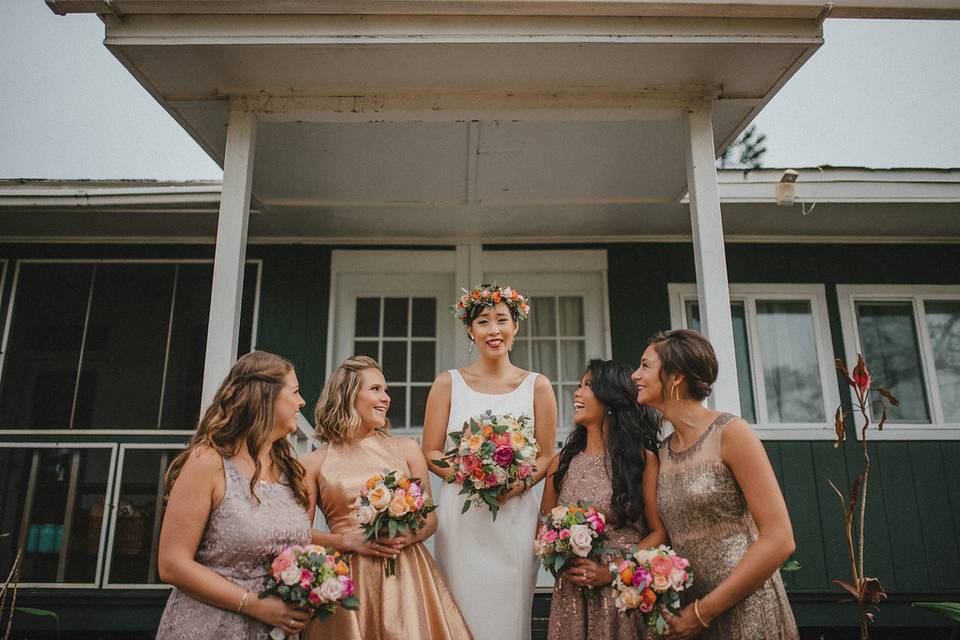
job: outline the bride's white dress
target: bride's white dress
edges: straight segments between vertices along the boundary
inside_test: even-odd
[[[447,583],[477,640],[529,640],[531,632],[531,608],[536,576],[536,566],[533,545],[538,515],[538,502],[532,490],[510,500],[500,508],[495,522],[488,508],[472,506],[466,514],[460,514],[465,497],[457,495],[462,485],[453,483],[440,486],[437,492],[438,529],[435,538],[435,558],[443,573]],[[451,370],[452,384],[450,414],[446,433],[458,431],[469,418],[490,410],[495,414],[525,415],[534,419],[534,386],[537,374],[532,372],[513,392],[502,394],[483,394],[469,388],[457,370]],[[453,446],[448,436],[445,448]]]

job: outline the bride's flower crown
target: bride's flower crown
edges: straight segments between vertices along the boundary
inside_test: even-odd
[[[472,310],[476,307],[493,307],[500,302],[506,303],[518,320],[527,320],[530,309],[530,304],[525,296],[508,286],[502,287],[495,284],[482,284],[469,291],[462,288],[463,293],[456,303],[450,307],[451,312],[464,324],[469,324],[472,314]]]

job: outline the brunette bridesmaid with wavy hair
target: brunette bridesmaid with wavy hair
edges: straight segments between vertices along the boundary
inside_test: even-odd
[[[303,468],[296,459],[286,436],[296,431],[299,411],[304,404],[293,365],[284,358],[265,352],[252,352],[241,357],[233,366],[204,415],[188,447],[171,464],[166,477],[168,499],[159,540],[158,570],[162,580],[173,586],[158,629],[157,640],[225,638],[265,640],[273,626],[291,636],[303,629],[309,613],[288,605],[275,596],[259,599],[265,564],[289,545],[310,543],[310,524],[306,514],[308,499]]]
[[[422,480],[422,488],[429,496],[430,488],[426,462],[417,443],[411,439],[390,436],[386,417],[391,401],[378,361],[363,355],[346,360],[336,369],[324,387],[315,411],[316,435],[327,444],[304,457],[311,499],[310,516],[318,505],[332,533],[312,532],[315,543],[352,553],[351,574],[360,603],[359,611],[339,610],[329,619],[309,625],[304,634],[305,640],[329,638],[340,640],[405,640],[417,638],[436,640],[469,640],[471,636],[465,620],[423,541],[433,534],[437,526],[437,513],[431,512],[422,528],[413,533],[400,534],[391,540],[381,538],[368,543],[359,524],[354,503],[367,479],[386,470],[399,471]],[[396,558],[396,575],[385,578],[383,558]]]
[[[721,640],[796,640],[799,635],[778,568],[794,550],[795,544],[786,505],[762,443],[743,419],[706,408],[701,402],[709,396],[719,368],[714,350],[707,338],[691,330],[675,330],[655,335],[642,356],[641,365],[632,375],[638,391],[638,401],[659,410],[675,429],[661,444],[657,507],[676,553],[689,559],[695,578],[692,587],[682,593],[685,605],[678,616],[667,616],[666,640],[700,637]]]

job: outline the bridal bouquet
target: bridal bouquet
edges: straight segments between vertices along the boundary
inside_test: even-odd
[[[384,470],[383,474],[377,474],[367,479],[355,503],[356,515],[368,541],[373,541],[385,532],[391,540],[397,535],[416,531],[424,525],[427,515],[437,508],[430,496],[424,494],[420,480],[416,478],[411,478],[398,471]],[[390,558],[386,560],[385,575],[393,577],[396,573],[396,559]]]
[[[444,452],[443,459],[435,462],[436,466],[446,468],[453,467],[453,472],[447,478],[447,482],[456,482],[464,485],[459,494],[467,496],[462,509],[463,514],[473,505],[489,507],[495,521],[499,506],[497,496],[507,490],[517,479],[528,483],[533,474],[533,464],[539,451],[530,419],[522,415],[516,418],[509,414],[494,415],[491,410],[465,421],[461,431],[450,434],[454,447]]]
[[[654,548],[637,550],[633,547],[624,559],[610,564],[609,569],[614,576],[612,587],[615,597],[615,605],[621,612],[630,609],[639,609],[647,625],[661,635],[666,627],[663,612],[678,614],[680,609],[680,592],[693,585],[693,573],[688,570],[689,561],[677,555],[674,550],[664,544]]]
[[[614,552],[600,545],[605,539],[605,516],[590,504],[578,501],[574,504],[555,506],[548,515],[543,517],[541,527],[534,543],[534,551],[543,565],[555,578],[563,571],[570,560],[577,557],[599,559],[601,554]]]
[[[338,605],[349,610],[357,610],[359,602],[354,595],[354,584],[349,576],[350,570],[347,557],[335,550],[316,545],[286,547],[267,567],[268,572],[259,599],[274,595],[286,602],[313,610],[313,618],[323,619],[334,613]],[[282,640],[286,637],[281,630],[275,627],[270,633],[272,640]]]

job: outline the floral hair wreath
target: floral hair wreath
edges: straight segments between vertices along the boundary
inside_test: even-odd
[[[462,288],[463,294],[449,310],[464,324],[469,324],[472,310],[477,306],[486,307],[493,307],[500,302],[505,302],[519,320],[527,320],[531,308],[527,298],[509,286],[501,287],[495,284],[483,284],[473,288],[469,291]]]

